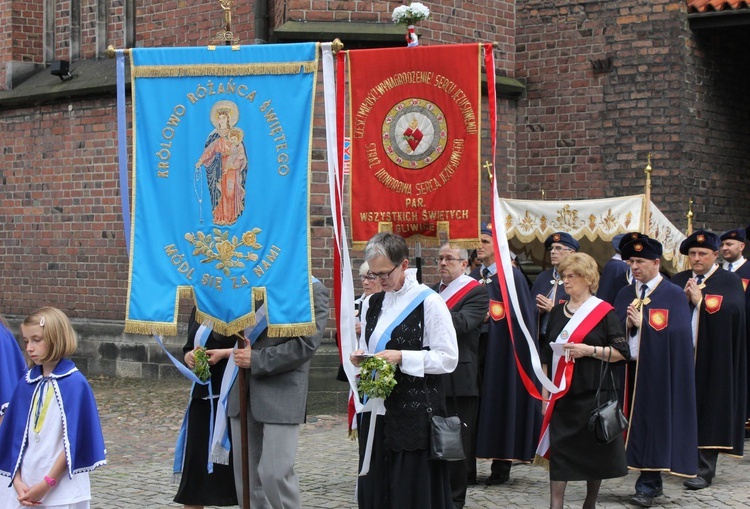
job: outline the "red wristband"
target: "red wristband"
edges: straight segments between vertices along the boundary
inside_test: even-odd
[[[56,486],[57,482],[55,479],[48,476],[44,476],[44,480],[50,488]]]

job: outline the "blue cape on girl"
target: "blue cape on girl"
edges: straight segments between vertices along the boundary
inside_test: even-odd
[[[73,362],[67,359],[61,359],[47,380],[62,411],[63,419],[63,438],[69,478],[74,474],[93,470],[99,466],[106,464],[104,442],[97,409],[92,390],[86,379],[78,370]],[[44,379],[41,366],[33,366],[18,384],[9,405],[0,429],[0,475],[9,476],[11,481],[20,467],[29,437],[28,432],[32,415],[31,403],[35,392],[39,390]]]

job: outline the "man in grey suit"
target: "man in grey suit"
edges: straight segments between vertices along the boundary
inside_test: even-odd
[[[315,278],[313,285],[313,296],[317,331],[314,335],[280,338],[267,336],[267,331],[262,332],[252,347],[234,350],[234,360],[238,367],[248,369],[246,378],[250,505],[252,509],[278,509],[301,508],[301,502],[298,478],[294,470],[300,424],[305,420],[310,361],[321,342],[328,318],[328,291],[322,283]],[[227,407],[235,450],[233,455],[235,481],[239,500],[242,501],[242,477],[240,439],[241,428],[238,379],[230,390]]]

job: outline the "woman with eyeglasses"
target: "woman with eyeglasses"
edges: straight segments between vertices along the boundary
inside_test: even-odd
[[[362,285],[363,291],[362,295],[359,298],[355,299],[355,304],[357,321],[355,324],[356,333],[358,337],[361,333],[361,317],[360,313],[362,304],[370,295],[381,292],[380,278],[368,276],[369,268],[369,263],[366,261],[361,264],[359,271],[360,280]]]
[[[622,434],[609,443],[597,443],[595,432],[589,428],[591,413],[595,407],[602,362],[617,362],[629,359],[630,351],[619,320],[611,305],[594,296],[598,287],[599,277],[597,264],[591,256],[583,253],[572,253],[559,263],[558,270],[570,300],[551,309],[545,338],[541,346],[541,358],[543,365],[552,367],[550,378],[559,386],[563,377],[568,380],[567,389],[555,394],[547,406],[543,405],[544,418],[540,443],[537,454],[549,460],[550,488],[550,509],[562,509],[567,481],[586,481],[587,489],[583,509],[594,508],[602,479],[621,477],[628,474]],[[601,401],[605,402],[617,395],[607,382],[602,386]],[[550,342],[561,345],[564,353],[554,354]],[[544,389],[544,396],[547,401],[549,395]]]
[[[408,268],[408,249],[402,237],[388,233],[378,233],[368,243],[363,254],[369,266],[368,278],[379,280],[383,291],[364,301],[361,314],[364,332],[359,349],[351,354],[351,360],[356,367],[368,355],[376,355],[395,365],[396,386],[386,400],[374,399],[367,401],[359,417],[360,473],[357,492],[359,509],[432,509],[453,508],[448,466],[446,462],[428,459],[429,426],[427,408],[431,407],[433,414],[445,416],[445,403],[441,375],[454,371],[458,360],[456,336],[450,312],[438,294],[416,280],[415,270]],[[373,437],[369,440],[370,426],[374,426]]]

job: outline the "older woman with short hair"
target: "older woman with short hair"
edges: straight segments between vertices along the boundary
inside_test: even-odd
[[[602,479],[626,476],[627,470],[623,437],[619,436],[610,443],[599,443],[589,425],[591,412],[594,408],[602,362],[617,362],[629,359],[629,348],[618,318],[611,305],[595,297],[599,281],[598,267],[593,258],[585,253],[573,253],[557,266],[570,300],[553,308],[550,314],[542,350],[542,363],[552,367],[553,376],[559,370],[573,370],[567,390],[555,394],[545,410],[543,434],[549,437],[550,497],[550,509],[562,509],[567,481],[587,481],[587,492],[583,509],[594,508]],[[616,395],[605,380],[600,400],[605,401]],[[550,342],[561,344],[568,357],[553,354]]]
[[[453,371],[459,361],[456,334],[450,312],[441,297],[428,287],[417,282],[414,270],[408,268],[408,248],[403,238],[390,233],[378,233],[368,243],[363,254],[369,265],[368,277],[379,280],[383,291],[364,301],[362,309],[363,331],[359,349],[351,354],[352,363],[358,366],[366,354],[374,354],[395,365],[395,377],[397,384],[385,401],[371,400],[359,416],[360,468],[367,473],[358,477],[358,504],[360,509],[453,509],[448,465],[446,461],[428,459],[429,427],[427,408],[431,408],[435,415],[446,415],[445,400],[441,375]],[[373,437],[368,438],[371,426]]]

